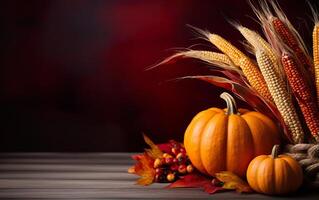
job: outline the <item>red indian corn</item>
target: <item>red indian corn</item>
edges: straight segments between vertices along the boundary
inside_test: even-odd
[[[271,20],[273,27],[280,38],[295,54],[300,63],[302,64],[304,68],[310,71],[314,70],[313,69],[313,65],[312,62],[310,58],[305,52],[302,48],[302,45],[295,34],[289,28],[283,21],[276,17],[272,17]]]
[[[297,65],[297,64],[293,57],[287,53],[283,53],[281,58],[283,67],[285,71],[290,85],[296,98],[303,115],[306,123],[312,135],[318,143],[319,140],[319,114],[317,105],[315,99],[312,95],[311,90],[308,84]]]

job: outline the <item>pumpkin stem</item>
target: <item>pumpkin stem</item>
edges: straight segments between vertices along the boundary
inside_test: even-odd
[[[273,159],[277,158],[279,153],[279,145],[274,145],[272,149],[271,155]]]
[[[236,114],[238,113],[237,106],[235,100],[229,93],[225,92],[223,92],[220,96],[220,98],[224,99],[226,101],[227,107],[227,111],[226,113],[227,115]]]

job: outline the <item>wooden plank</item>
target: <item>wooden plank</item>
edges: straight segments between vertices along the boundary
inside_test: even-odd
[[[19,198],[24,199],[28,198],[32,199],[36,198],[41,199],[48,199],[46,198],[55,199],[98,199],[96,198],[111,199],[119,198],[128,199],[176,199],[180,198],[187,199],[193,199],[195,195],[197,199],[210,197],[208,195],[197,189],[183,190],[168,190],[148,188],[141,189],[137,188],[135,189],[125,189],[125,191],[122,189],[83,189],[79,190],[71,189],[14,189],[6,190],[0,189],[0,198]]]
[[[135,184],[135,182],[131,180],[79,180],[57,179],[59,180],[53,179],[49,180],[45,179],[27,179],[29,180],[23,179],[0,179],[0,189],[16,189],[20,188],[21,189],[50,189],[48,188],[57,189],[89,189],[87,188],[96,189],[120,189],[135,188],[139,189],[144,187]],[[155,185],[160,188],[162,188],[166,185],[160,184]]]
[[[34,171],[28,172],[19,171],[15,172],[9,171],[8,172],[4,172],[0,173],[0,182],[2,178],[3,179],[45,179],[49,180],[54,179],[58,179],[65,180],[63,179],[76,180],[129,180],[133,181],[139,178],[135,175],[126,173],[127,172],[48,172],[44,171],[40,172],[32,172]]]
[[[85,158],[49,158],[45,157],[47,158],[8,158],[0,159],[2,165],[3,164],[101,164],[105,165],[112,164],[121,164],[132,165],[135,161],[131,159],[126,158],[128,157],[122,158],[104,158],[106,157],[98,158],[93,158],[89,157]]]
[[[65,158],[112,158],[127,159],[131,156],[139,153],[131,153],[111,152],[107,153],[103,152],[85,153],[72,153],[46,152],[34,152],[30,153],[0,153],[0,159],[11,158],[60,158],[58,159]]]
[[[211,195],[205,193],[199,189],[191,189],[193,188],[185,189],[162,189],[150,187],[141,187],[143,188],[125,189],[125,192],[121,189],[83,189],[79,190],[71,189],[0,189],[0,198],[9,199],[7,198],[33,199],[37,198],[38,199],[115,199],[119,198],[126,199],[191,199],[231,199],[229,200],[238,199],[248,199],[265,200],[276,199],[280,200],[291,199],[297,199],[318,200],[318,196],[313,193],[308,193],[298,194],[295,196],[280,197],[268,196],[260,194],[240,194],[233,192],[226,192],[218,193]]]
[[[0,169],[0,173],[4,173],[2,172],[1,171],[81,171],[88,172],[86,171],[99,172],[126,172],[129,167],[129,165],[111,165],[91,164],[76,164],[78,165],[70,164],[0,164]]]
[[[278,197],[276,198],[258,194],[241,195],[233,192],[220,193],[212,195],[208,195],[200,189],[185,188],[173,189],[163,189],[168,184],[155,184],[146,187],[135,185],[136,176],[127,173],[127,169],[133,162],[129,157],[133,154],[124,153],[62,153],[6,153],[0,155],[0,199],[7,199],[11,198],[20,199],[100,199],[115,199],[119,198],[130,199],[315,199],[319,199],[319,193],[300,193],[293,197]]]

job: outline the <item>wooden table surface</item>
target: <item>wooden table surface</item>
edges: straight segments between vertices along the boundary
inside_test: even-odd
[[[205,193],[200,189],[193,188],[185,189],[163,189],[167,184],[155,184],[146,187],[135,185],[136,176],[127,173],[128,167],[134,163],[129,156],[133,154],[123,153],[2,153],[0,156],[0,199],[47,199],[116,199],[120,198],[127,199],[224,199],[273,199],[273,197],[257,194],[238,194],[234,192],[226,192],[209,195]],[[319,199],[319,191],[315,192],[301,192],[291,197],[276,197],[279,199]]]

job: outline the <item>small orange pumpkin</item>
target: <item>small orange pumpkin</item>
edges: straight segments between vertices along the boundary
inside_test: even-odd
[[[213,176],[218,172],[223,171],[230,171],[242,177],[245,177],[247,168],[251,160],[258,155],[267,154],[271,152],[272,147],[280,142],[278,129],[272,120],[258,112],[241,109],[237,110],[236,103],[233,97],[229,94],[225,92],[219,96],[226,101],[227,109],[210,108],[199,113],[193,118],[186,131],[184,137],[184,144],[189,157],[194,166],[201,172]]]
[[[247,179],[249,184],[254,190],[258,192],[272,195],[276,195],[287,194],[295,191],[302,185],[303,175],[302,170],[298,162],[291,157],[287,155],[278,155],[278,151],[279,145],[274,145],[271,155],[262,155],[257,157],[251,161],[247,170]]]

